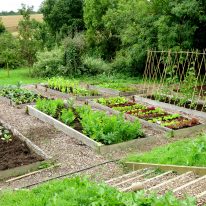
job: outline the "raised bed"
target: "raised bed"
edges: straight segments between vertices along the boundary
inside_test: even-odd
[[[147,94],[149,95],[145,95],[142,97],[149,99],[164,103],[168,103],[167,104],[179,106],[180,104],[180,107],[185,108],[202,112],[206,112],[206,102],[200,99],[188,99],[186,102],[181,96],[180,94],[178,98],[177,99],[177,94],[175,95],[170,95],[160,94],[160,97],[156,98],[155,95],[151,94]],[[181,103],[182,100],[185,103]]]
[[[183,113],[189,116],[196,116],[198,118],[203,119],[201,120],[206,121],[206,113],[204,112],[194,110],[186,108],[171,104],[162,102],[155,100],[154,100],[140,96],[134,96],[134,100],[140,102],[153,105],[155,106],[159,106],[164,109],[171,111],[174,111],[178,112]]]
[[[178,136],[185,137],[196,134],[196,133],[200,133],[201,131],[206,129],[205,122],[203,121],[199,121],[199,119],[198,119],[198,123],[196,126],[192,126],[187,128],[177,129],[173,129],[163,126],[160,125],[156,123],[152,123],[140,118],[139,119],[143,126],[146,126],[154,130],[160,130],[167,133],[166,135],[169,137],[171,137]],[[94,108],[105,111],[111,114],[116,114],[116,115],[120,114],[120,112],[115,110],[114,109],[104,105],[102,105],[96,102],[88,100],[88,104]],[[138,118],[138,117],[132,115],[127,113],[125,113],[125,118],[131,121],[133,121]],[[189,115],[186,115],[182,113],[180,113],[182,118],[190,119]],[[139,101],[135,101],[135,103],[140,103],[144,105],[146,102],[143,101],[142,102],[140,98]],[[170,114],[173,114],[175,110],[170,110]],[[150,103],[150,106],[162,106],[160,105],[154,105]],[[199,118],[196,115],[195,118]]]
[[[34,144],[15,129],[6,123],[2,120],[0,120],[0,138],[1,136],[0,143],[0,153],[2,156],[0,160],[0,180],[12,177],[26,174],[26,173],[34,171],[39,169],[40,166],[48,162],[52,161],[51,157],[50,157],[43,152],[39,147]]]
[[[96,90],[108,96],[130,96],[140,94],[144,94],[146,90],[144,89],[133,91],[131,91],[125,92],[113,89],[100,87],[100,86],[93,85],[89,85],[88,83],[87,88],[91,90]]]
[[[181,174],[192,171],[193,172],[197,175],[203,176],[206,175],[206,167],[201,167],[189,166],[171,165],[159,164],[145,163],[127,162],[125,163],[124,163],[129,169],[133,171],[141,169],[150,168],[161,169],[163,171],[174,171],[180,174]]]
[[[28,90],[17,88],[6,88],[6,87],[1,90],[0,88],[0,101],[1,101],[9,105],[14,106],[20,106],[18,105],[24,106],[22,105],[33,104],[39,97],[43,98],[41,96],[33,92],[28,91]]]
[[[76,130],[71,127],[70,127],[54,118],[42,112],[35,108],[35,106],[30,106],[29,104],[28,109],[28,114],[37,118],[44,122],[45,122],[53,126],[57,129],[63,132],[69,136],[74,138],[78,140],[95,150],[96,152],[104,154],[106,153],[110,153],[114,151],[131,149],[133,147],[141,149],[142,148],[146,145],[152,145],[157,144],[157,138],[153,137],[140,138],[129,141],[116,144],[109,145],[105,145],[101,143],[95,141],[87,136]]]
[[[51,94],[59,97],[63,99],[70,99],[72,98],[78,101],[84,101],[88,99],[96,99],[102,97],[100,96],[104,96],[101,94],[93,96],[76,96],[70,93],[64,93],[60,91],[49,88],[46,84],[39,84],[41,85],[36,85],[37,88],[42,88],[46,91],[44,92],[47,92]]]

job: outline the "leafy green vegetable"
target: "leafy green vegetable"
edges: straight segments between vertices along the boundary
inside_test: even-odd
[[[72,124],[76,118],[76,117],[72,110],[70,109],[63,109],[61,112],[61,114],[59,118],[62,122],[68,125],[72,125]]]

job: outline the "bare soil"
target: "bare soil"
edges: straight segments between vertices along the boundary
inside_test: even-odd
[[[42,161],[43,159],[35,154],[35,153],[31,151],[25,143],[21,142],[21,140],[14,136],[12,137],[12,141],[7,142],[0,139],[0,170],[5,170],[13,168],[24,165],[27,165],[38,161]]]

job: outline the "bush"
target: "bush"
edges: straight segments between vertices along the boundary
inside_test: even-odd
[[[0,17],[0,34],[6,31],[6,29]]]
[[[100,58],[90,57],[86,56],[85,58],[84,56],[83,63],[83,67],[84,73],[94,75],[101,74],[105,72],[105,73],[109,73],[111,71],[111,67],[109,63],[107,63],[103,60]]]
[[[73,39],[69,37],[68,37],[63,41],[64,51],[64,62],[65,68],[63,71],[62,75],[71,76],[82,74],[82,58],[81,58],[85,51],[85,42],[84,35],[82,34],[77,34]]]
[[[63,64],[64,64],[63,60],[64,52],[62,48],[54,48],[53,50],[49,51],[38,52],[37,55],[37,61],[34,65],[34,69],[33,74],[36,76],[49,77],[64,73],[64,68]]]
[[[0,68],[3,67],[15,68],[19,66],[23,63],[23,61],[20,56],[20,48],[18,39],[12,36],[13,35],[7,32],[3,32],[5,33],[0,34]]]

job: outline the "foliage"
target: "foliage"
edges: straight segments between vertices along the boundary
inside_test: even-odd
[[[12,69],[17,67],[21,65],[22,63],[22,61],[20,55],[19,49],[20,49],[19,45],[18,40],[9,33],[6,32],[0,35],[0,67],[4,67],[8,69]]]
[[[204,134],[194,139],[189,139],[178,141],[174,143],[154,149],[152,151],[144,153],[145,154],[137,154],[131,155],[124,160],[125,161],[138,162],[144,162],[162,164],[182,165],[189,166],[206,166],[205,160],[206,156],[206,135]]]
[[[1,17],[0,19],[0,34],[6,31],[6,29],[3,23]]]
[[[108,98],[100,98],[96,100],[98,103],[108,106],[113,105],[123,104],[129,102],[127,101],[129,100],[124,97],[110,97]]]
[[[60,47],[56,47],[50,51],[47,50],[43,51],[37,53],[37,60],[34,65],[34,69],[33,74],[34,76],[45,77],[49,77],[64,73],[63,72],[65,67],[64,66],[64,60],[63,62],[64,53],[63,49]]]
[[[59,34],[61,39],[69,34],[70,34],[73,39],[74,35],[77,31],[81,31],[84,27],[83,18],[83,1],[81,0],[44,0],[44,1],[41,7],[41,12],[42,12],[44,16],[44,20],[49,26],[55,36],[58,32]]]
[[[97,54],[105,59],[112,59],[112,67],[118,71],[129,72],[136,74],[143,72],[147,54],[146,50],[148,49],[169,50],[187,50],[195,48],[202,50],[206,47],[206,42],[204,37],[206,33],[206,6],[203,0],[199,1],[193,0],[189,1],[185,0],[175,1],[162,1],[156,0],[150,1],[140,0],[136,1],[130,0],[126,1],[122,0],[116,1],[101,1],[97,3],[93,0],[85,0],[84,13],[84,18],[87,30],[86,33],[88,44],[93,54]]]
[[[95,75],[105,73],[109,73],[111,71],[111,67],[109,63],[105,62],[104,60],[100,58],[97,58],[86,56],[83,59],[83,67],[84,73],[88,74],[89,75]]]
[[[81,119],[80,120],[81,123],[83,128],[83,132],[91,138],[97,141],[107,145],[118,143],[134,139],[143,136],[143,133],[140,122],[137,120],[133,122],[126,121],[122,115],[116,116],[117,115],[109,116],[103,112],[97,111],[95,112],[90,109],[86,109],[81,107],[77,111],[79,114]]]
[[[38,99],[36,103],[36,108],[41,111],[55,118],[58,118],[59,116],[60,111],[64,108],[64,104],[63,100],[59,99],[53,100],[42,99]]]
[[[146,195],[142,192],[133,193],[135,192],[123,193],[118,191],[114,188],[108,186],[104,184],[99,184],[92,182],[85,178],[76,177],[70,179],[58,180],[47,183],[37,187],[31,190],[21,190],[10,192],[7,191],[0,194],[0,204],[6,206],[11,206],[15,202],[19,206],[31,206],[36,205],[40,206],[47,205],[57,206],[62,205],[67,205],[76,206],[80,205],[84,206],[95,205],[104,206],[102,205],[113,206],[129,206],[133,205],[140,206],[184,206],[186,205],[195,206],[195,202],[193,198],[187,198],[184,200],[179,200],[174,197],[171,193],[167,193],[165,196],[161,196],[157,197],[157,195],[153,194]]]
[[[116,44],[117,39],[112,36],[110,31],[106,29],[103,20],[103,18],[106,13],[109,9],[110,8],[114,8],[116,4],[116,0],[103,0],[105,1],[97,0],[85,0],[84,3],[84,20],[86,29],[86,37],[88,44],[91,49],[91,53],[95,56],[110,60],[114,54],[114,53],[116,49]]]
[[[72,124],[76,118],[72,110],[70,109],[63,109],[61,112],[61,113],[60,117],[59,117],[62,122],[68,125],[72,125]]]
[[[74,38],[69,37],[65,38],[62,44],[63,44],[64,50],[64,63],[65,67],[62,73],[62,75],[69,76],[73,76],[82,74],[84,72],[82,68],[82,57],[85,52],[85,48],[86,48],[84,36],[83,34],[77,34],[79,35],[75,35]]]
[[[11,142],[12,141],[12,137],[13,137],[10,131],[8,130],[0,124],[0,138],[1,140],[6,142],[7,143]]]
[[[17,105],[22,104],[34,102],[39,98],[39,97],[40,96],[28,90],[23,89],[14,87],[2,87],[4,88],[0,89],[0,96],[2,96],[8,98],[13,102],[17,104]]]
[[[40,47],[39,41],[37,41],[34,35],[35,34],[36,24],[38,24],[36,20],[32,19],[31,18],[31,12],[33,9],[33,7],[26,7],[26,5],[22,5],[22,7],[20,10],[20,12],[23,17],[24,18],[20,21],[18,26],[19,38],[20,45],[22,58],[26,60],[28,65],[31,66],[32,66],[36,59],[36,53],[38,49],[39,45]]]
[[[76,80],[71,80],[73,79],[68,80],[60,77],[54,77],[48,80],[48,87],[52,89],[53,89],[66,93],[70,93],[77,96],[95,96],[100,94],[97,91],[93,90],[88,90],[80,85],[78,81]]]

